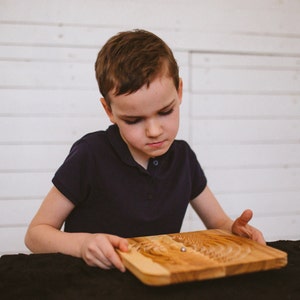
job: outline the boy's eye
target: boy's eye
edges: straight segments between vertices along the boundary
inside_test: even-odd
[[[138,124],[136,123],[140,122],[141,119],[139,118],[135,119],[131,119],[129,120],[125,119],[124,122],[129,125]]]
[[[159,114],[160,115],[164,116],[167,115],[171,114],[174,110],[172,107],[171,109],[164,111],[160,111]]]
[[[142,118],[132,118],[128,119],[123,119],[124,122],[129,125],[133,125],[138,123],[141,122]],[[165,110],[158,112],[159,115],[164,116],[171,114],[174,110],[174,108],[170,108],[172,109]]]

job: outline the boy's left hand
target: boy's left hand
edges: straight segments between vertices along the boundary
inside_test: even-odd
[[[246,237],[251,239],[261,244],[265,245],[266,243],[264,238],[262,234],[259,230],[248,224],[248,223],[252,218],[253,214],[251,210],[245,210],[241,215],[241,216],[237,218],[234,222],[232,226],[232,233],[237,234],[235,235]]]

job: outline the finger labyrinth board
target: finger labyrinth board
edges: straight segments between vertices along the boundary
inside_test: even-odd
[[[187,281],[221,277],[282,267],[287,264],[287,257],[286,253],[270,247],[261,245],[248,239],[236,236],[221,230],[207,230],[201,231],[142,237],[128,239],[130,246],[129,253],[119,252],[124,262],[125,266],[146,284],[155,285],[161,285]]]

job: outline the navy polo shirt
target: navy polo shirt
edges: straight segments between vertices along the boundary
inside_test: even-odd
[[[67,218],[65,224],[65,231],[73,232],[107,233],[125,237],[131,237],[179,232],[189,202],[203,191],[207,182],[203,171],[200,166],[194,153],[186,142],[175,140],[168,151],[164,155],[150,159],[147,170],[138,164],[133,158],[126,144],[121,137],[117,125],[112,125],[105,131],[99,131],[88,134],[75,143],[65,161],[57,171],[52,181],[56,188],[70,200],[76,206]]]

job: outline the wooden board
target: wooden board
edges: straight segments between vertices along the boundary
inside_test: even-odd
[[[129,270],[145,284],[150,285],[158,286],[190,281],[216,278],[283,267],[287,264],[287,255],[285,252],[266,246],[261,245],[251,240],[233,235],[230,233],[220,230],[206,230],[200,231],[172,234],[132,238],[128,239],[129,243],[129,250],[127,253],[118,251],[127,269]]]

